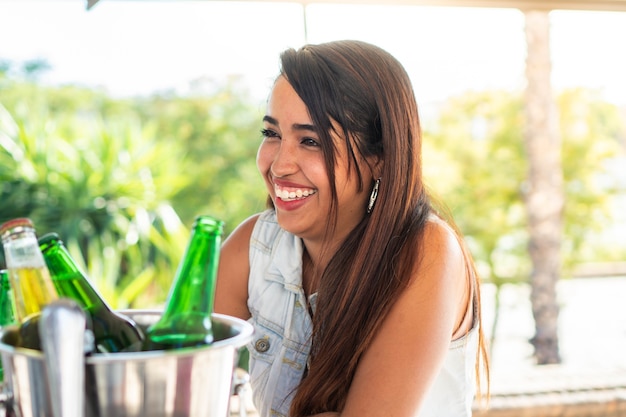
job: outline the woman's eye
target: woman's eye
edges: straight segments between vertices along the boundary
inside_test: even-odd
[[[311,138],[306,137],[302,139],[301,143],[307,146],[315,146],[315,147],[319,146],[319,143],[315,140]]]
[[[278,133],[270,129],[261,129],[261,133],[264,138],[270,138],[279,137]]]

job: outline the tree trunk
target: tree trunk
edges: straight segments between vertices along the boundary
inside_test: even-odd
[[[532,261],[531,284],[531,298],[533,315],[535,322],[535,335],[531,340],[535,350],[535,356],[538,364],[560,363],[558,336],[558,320],[559,310],[556,294],[556,285],[560,276],[560,253],[562,234],[562,217],[564,202],[563,183],[561,163],[561,140],[558,124],[556,104],[552,96],[550,50],[550,21],[548,12],[540,11],[525,11],[525,29],[527,45],[526,75],[527,81],[525,104],[526,129],[524,135],[529,168],[527,180],[524,191],[529,231],[529,253]]]

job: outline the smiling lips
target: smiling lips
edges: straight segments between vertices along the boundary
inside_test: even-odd
[[[317,192],[315,189],[304,189],[296,188],[298,189],[290,188],[292,189],[280,187],[278,185],[274,185],[275,193],[277,197],[284,201],[292,201],[300,199],[305,198],[314,194]]]

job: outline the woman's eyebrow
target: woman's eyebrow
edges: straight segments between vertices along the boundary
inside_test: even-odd
[[[271,124],[278,125],[278,121],[274,118],[268,115],[265,115],[262,120]]]
[[[316,132],[317,130],[314,125],[310,124],[305,124],[296,123],[292,124],[292,129],[298,131],[309,131]],[[274,125],[279,126],[279,121],[274,118],[268,115],[263,116],[263,121]]]
[[[293,130],[301,131],[304,130],[309,131],[316,132],[316,129],[314,125],[310,124],[293,124],[292,127]]]

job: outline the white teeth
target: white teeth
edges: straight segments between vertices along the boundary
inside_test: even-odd
[[[316,193],[316,190],[312,189],[304,189],[306,190],[299,189],[291,191],[285,189],[281,189],[277,186],[275,186],[275,193],[277,197],[285,201],[294,200],[300,198],[307,197]]]

